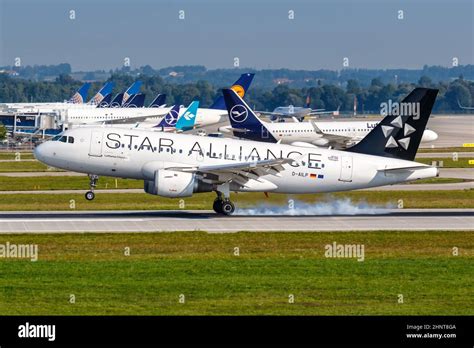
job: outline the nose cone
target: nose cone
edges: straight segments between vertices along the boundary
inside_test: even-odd
[[[35,147],[34,152],[34,156],[38,161],[45,162],[43,161],[44,157],[44,145],[45,145],[44,143]]]
[[[34,154],[35,158],[41,162],[51,166],[53,165],[52,161],[54,158],[55,153],[53,152],[52,147],[55,145],[48,141],[46,142],[41,144],[34,149]]]

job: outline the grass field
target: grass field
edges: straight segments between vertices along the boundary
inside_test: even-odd
[[[0,162],[0,172],[34,172],[55,171],[62,171],[59,169],[49,167],[37,161],[13,161],[11,162]]]
[[[16,159],[16,156],[17,152],[5,152],[1,153],[0,151],[0,160],[12,160]],[[19,152],[19,155],[20,159],[34,159],[34,156],[32,152]]]
[[[131,234],[0,235],[0,243],[38,244],[39,256],[36,262],[23,259],[0,259],[0,314],[7,315],[262,315],[270,314],[283,315],[474,315],[474,300],[472,282],[474,271],[474,234],[469,232],[448,232],[286,233],[258,233],[208,234],[200,232]],[[365,259],[362,263],[353,258],[325,258],[325,246],[334,242],[341,244],[364,244]],[[453,247],[459,248],[459,256],[452,256]],[[125,247],[130,248],[130,256],[124,256]],[[70,303],[70,295],[75,295],[75,304]],[[181,293],[186,303],[178,303]],[[241,256],[233,255],[237,246]],[[294,296],[294,303],[289,303],[290,294]],[[403,295],[403,303],[398,303],[399,295]]]
[[[0,211],[23,210],[36,210],[40,211],[55,210],[133,210],[192,209],[212,209],[212,203],[215,198],[215,193],[196,194],[191,197],[182,199],[170,199],[143,193],[120,193],[102,194],[98,193],[93,201],[86,201],[83,194],[0,194]],[[232,194],[231,197],[238,207],[254,207],[258,205],[286,205],[289,199],[294,199],[298,208],[298,202],[315,203],[348,198],[355,202],[365,202],[376,205],[398,207],[399,200],[403,200],[403,208],[474,208],[474,190],[441,190],[439,191],[357,191],[328,194],[300,195],[291,195],[271,194],[267,199],[263,193],[246,193]],[[70,208],[71,200],[74,200],[74,209]]]
[[[46,176],[30,177],[12,177],[0,176],[0,191],[20,191],[43,190],[86,190],[89,186],[89,180],[87,176],[60,176],[50,177]],[[122,179],[118,179],[110,177],[100,177],[97,185],[97,189],[143,189],[143,180]],[[451,178],[433,178],[414,181],[408,183],[415,184],[458,183],[470,180]]]
[[[445,148],[419,148],[417,152],[420,153],[430,153],[449,152],[474,152],[474,147],[449,147]]]
[[[57,176],[53,177],[43,176],[39,176],[34,178],[28,177],[0,177],[0,191],[18,191],[41,190],[51,190],[78,189],[87,190],[89,187],[89,178],[86,176]],[[109,177],[100,177],[100,178],[97,184],[97,189],[112,189],[117,188],[121,189],[138,188],[143,189],[143,180],[121,179],[117,179]]]
[[[460,158],[459,157],[457,161],[455,161],[451,158],[418,158],[417,157],[416,162],[423,163],[430,165],[432,164],[432,161],[443,161],[443,168],[473,168],[474,170],[474,165],[470,164],[469,163],[470,158]]]

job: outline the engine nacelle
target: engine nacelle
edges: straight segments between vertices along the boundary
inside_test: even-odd
[[[173,198],[180,197],[188,197],[193,194],[195,185],[195,173],[190,173],[165,169],[155,170],[154,176],[154,180],[146,180],[144,183],[144,188],[145,192],[150,194]]]
[[[329,142],[328,139],[324,138],[321,138],[317,139],[313,141],[312,140],[312,144],[316,145],[317,146],[323,147],[328,146]]]

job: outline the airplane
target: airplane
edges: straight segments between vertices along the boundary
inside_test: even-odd
[[[113,82],[108,82],[86,103],[85,101],[89,90],[91,86],[91,83],[84,83],[78,90],[68,101],[62,102],[29,103],[8,103],[0,104],[0,108],[5,108],[10,110],[8,111],[15,111],[25,113],[49,113],[53,112],[59,108],[92,108],[101,103],[105,96],[112,91],[114,84]]]
[[[108,93],[102,100],[100,103],[98,103],[96,107],[98,108],[109,107],[112,101],[112,93]]]
[[[459,99],[457,101],[458,105],[461,109],[468,110],[474,110],[474,107],[463,106],[460,102]]]
[[[236,92],[241,98],[244,98],[246,92],[250,86],[252,82],[255,75],[254,73],[244,73],[239,78],[230,88]],[[226,108],[223,96],[219,96],[213,103],[209,108],[212,109],[222,110],[226,110]]]
[[[338,116],[339,112],[340,105],[337,110],[331,111],[327,111],[324,109],[312,109],[310,106],[311,102],[311,98],[308,94],[306,101],[306,106],[304,107],[292,106],[294,105],[276,107],[272,112],[260,111],[256,111],[257,114],[264,115],[268,115],[271,121],[280,121],[286,118],[291,118],[299,122],[303,121],[304,117],[311,116],[329,115]]]
[[[252,140],[267,142],[277,142],[302,146],[317,146],[322,147],[345,148],[355,144],[363,139],[370,131],[376,127],[379,121],[319,122],[313,120],[305,122],[279,122],[273,123],[262,121],[242,99],[242,103],[234,109],[229,111],[230,126],[219,127],[219,132],[227,132],[232,131],[235,137]],[[423,134],[422,142],[435,141],[438,136],[435,132],[426,129]]]
[[[180,105],[175,105],[171,107],[171,109],[168,114],[164,116],[162,120],[157,125],[153,126],[153,128],[157,128],[161,130],[162,131],[175,131],[176,129],[176,124],[178,120],[180,108]],[[193,119],[195,120],[195,116]]]
[[[163,107],[166,106],[166,94],[158,94],[154,100],[150,103],[148,107],[151,108]]]
[[[104,123],[113,124],[135,124],[138,122],[151,122],[160,121],[164,116],[170,112],[171,107],[147,108],[125,108],[118,104],[121,96],[117,95],[111,103],[112,108],[96,108],[92,110],[58,110],[55,112],[59,115],[60,123],[64,124],[66,129],[74,125],[93,124],[100,124]],[[227,111],[220,101],[222,96],[218,97],[210,108],[199,108],[196,117],[196,121],[195,125],[198,127],[206,126],[218,123],[227,118]],[[241,75],[231,88],[244,96],[255,74],[248,73]],[[127,93],[130,94],[130,87]],[[115,104],[119,107],[114,108]],[[222,109],[217,108],[222,106]]]
[[[138,94],[142,84],[142,81],[135,81],[125,92],[117,94],[112,101],[110,105],[110,107],[121,107],[129,100],[130,96]]]
[[[344,151],[331,149],[302,147],[277,143],[268,143],[226,138],[202,137],[190,134],[155,132],[133,129],[92,127],[71,129],[36,147],[34,151],[35,158],[51,167],[88,174],[90,179],[90,190],[84,195],[88,201],[95,198],[94,188],[100,175],[143,180],[145,192],[154,195],[176,198],[188,197],[199,192],[216,192],[217,197],[212,205],[217,214],[230,215],[236,210],[230,198],[230,192],[268,192],[294,194],[344,191],[395,184],[419,179],[432,178],[438,176],[438,169],[429,165],[413,162],[437,95],[438,89],[416,88],[402,102],[418,104],[420,112],[413,115],[398,116],[389,114],[359,143]],[[252,111],[233,90],[225,89],[223,93],[228,111],[238,110],[241,118]]]
[[[137,93],[139,94],[134,94],[130,96],[127,102],[122,105],[122,107],[129,108],[134,108],[143,107],[144,105],[145,98],[145,94],[141,93]]]

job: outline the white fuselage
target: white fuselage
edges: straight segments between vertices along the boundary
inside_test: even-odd
[[[284,170],[277,175],[265,174],[257,179],[257,184],[246,186],[234,186],[231,191],[269,191],[283,193],[312,193],[351,190],[393,184],[417,179],[435,177],[438,169],[415,162],[328,149],[314,148],[222,138],[203,137],[194,135],[154,132],[117,128],[98,128],[78,128],[65,131],[63,135],[73,138],[73,143],[56,141],[48,141],[38,146],[34,152],[37,159],[51,166],[67,170],[84,173],[145,180],[153,180],[153,168],[215,166],[278,158],[289,158],[295,161],[283,165]],[[383,171],[390,168],[413,168],[415,165],[416,169],[397,171]]]
[[[100,123],[106,121],[121,120],[130,119],[130,123],[133,124],[137,122],[133,118],[146,117],[146,122],[154,122],[158,123],[171,109],[171,107],[147,108],[141,107],[143,108],[107,108],[81,109],[69,109],[59,111],[60,118],[62,123],[69,125],[89,124]],[[195,125],[199,127],[210,125],[220,122],[222,118],[227,115],[227,112],[223,110],[208,109],[200,108],[197,113]],[[181,116],[186,110],[186,108],[181,108],[179,116]]]
[[[313,125],[309,122],[279,122],[275,123],[265,123],[265,126],[277,141],[281,140],[282,143],[289,144],[296,142],[304,142],[322,146],[326,145],[324,141],[324,134],[318,133]],[[336,122],[314,122],[322,133],[341,136],[350,138],[349,144],[357,143],[361,140],[371,131],[375,128],[379,121],[360,121],[344,122],[338,121]],[[425,130],[423,135],[422,142],[432,141],[437,139],[437,134],[430,130]]]

